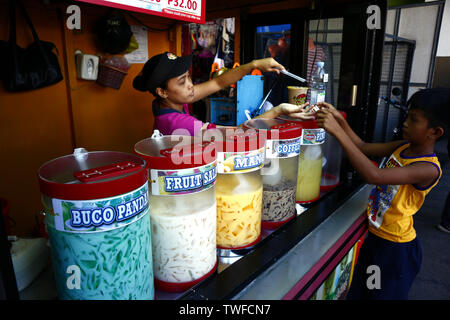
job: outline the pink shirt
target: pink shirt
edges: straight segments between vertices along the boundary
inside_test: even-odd
[[[158,129],[163,135],[170,135],[174,134],[183,135],[189,135],[193,136],[203,127],[204,123],[196,118],[189,114],[188,105],[186,104],[183,105],[183,112],[170,108],[159,108],[157,100],[154,100],[153,105],[153,113],[155,118],[154,129]],[[216,126],[213,124],[208,124],[207,129],[215,128]]]

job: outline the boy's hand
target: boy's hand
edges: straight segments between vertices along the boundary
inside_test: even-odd
[[[326,110],[332,114],[338,122],[345,121],[345,119],[339,111],[331,104],[324,102],[320,102],[316,105],[322,110]]]
[[[296,105],[287,103],[283,103],[278,106],[280,109],[281,114],[284,114],[289,116],[293,118],[304,120],[310,120],[315,118],[313,113],[312,113],[308,111],[312,108],[308,107],[309,103],[306,103],[302,105]]]
[[[280,70],[284,70],[285,68],[275,60],[272,58],[264,58],[266,59],[253,60],[254,69],[258,69],[263,72],[275,72],[280,75]]]
[[[328,110],[323,108],[316,113],[316,121],[319,127],[323,128],[328,132],[334,136],[344,129],[342,129],[342,128],[336,120],[332,112]]]

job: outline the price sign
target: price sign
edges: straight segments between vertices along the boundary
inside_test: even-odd
[[[202,15],[202,8],[204,8],[204,5],[201,0],[167,0],[167,6],[164,12],[178,16],[192,18],[197,17],[200,19]],[[204,21],[204,16],[203,19]]]
[[[78,1],[127,10],[166,17],[173,19],[205,24],[205,12],[206,0],[76,0]]]

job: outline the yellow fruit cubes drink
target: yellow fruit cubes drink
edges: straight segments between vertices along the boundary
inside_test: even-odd
[[[296,201],[305,202],[312,201],[319,197],[320,193],[320,184],[322,172],[322,152],[320,146],[302,146],[303,149],[300,154],[298,165],[297,188],[296,197]]]
[[[261,230],[262,196],[263,191],[261,179],[259,172],[251,172],[244,174],[226,174],[218,175],[216,184],[217,218],[217,246],[223,248],[234,248],[246,246],[259,239]]]

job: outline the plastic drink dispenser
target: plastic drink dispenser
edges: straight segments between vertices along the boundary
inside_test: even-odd
[[[45,214],[45,221],[50,243],[55,280],[59,299],[105,300],[120,299],[154,299],[154,293],[150,228],[147,173],[145,161],[135,155],[118,152],[87,152],[83,149],[76,149],[73,155],[64,156],[50,161],[41,166],[38,172],[38,177]]]
[[[275,229],[296,216],[296,198],[297,180],[298,162],[300,151],[300,143],[302,132],[302,128],[296,123],[273,119],[254,119],[244,122],[244,128],[252,128],[257,130],[259,135],[263,134],[267,135],[264,167],[261,172],[263,183],[263,198],[262,221],[262,227],[268,229]]]
[[[228,128],[217,128],[203,132],[203,141],[215,141],[217,153],[217,181],[216,188],[217,210],[217,247],[221,249],[237,249],[251,247],[259,241],[261,236],[261,222],[263,186],[260,171],[264,163],[264,151],[265,139],[258,136],[255,130],[247,130]]]
[[[340,181],[340,171],[342,159],[343,152],[341,146],[334,136],[326,132],[326,138],[323,147],[323,166],[322,171],[321,184],[320,189],[323,191],[328,191],[339,185]],[[346,118],[346,112],[340,111],[344,118]]]
[[[299,159],[298,164],[297,187],[296,198],[297,203],[308,203],[316,201],[320,198],[320,185],[322,173],[323,144],[325,140],[325,130],[318,127],[315,120],[308,120],[306,121],[292,118],[283,115],[278,118],[280,119],[293,122],[301,126],[302,130],[302,134]]]
[[[150,213],[152,232],[152,240],[153,262],[156,288],[167,292],[183,292],[215,272],[217,265],[216,242],[216,199],[215,195],[216,173],[216,153],[213,143],[197,143],[194,137],[173,135],[145,139],[135,144],[135,152],[147,161],[149,169]]]

